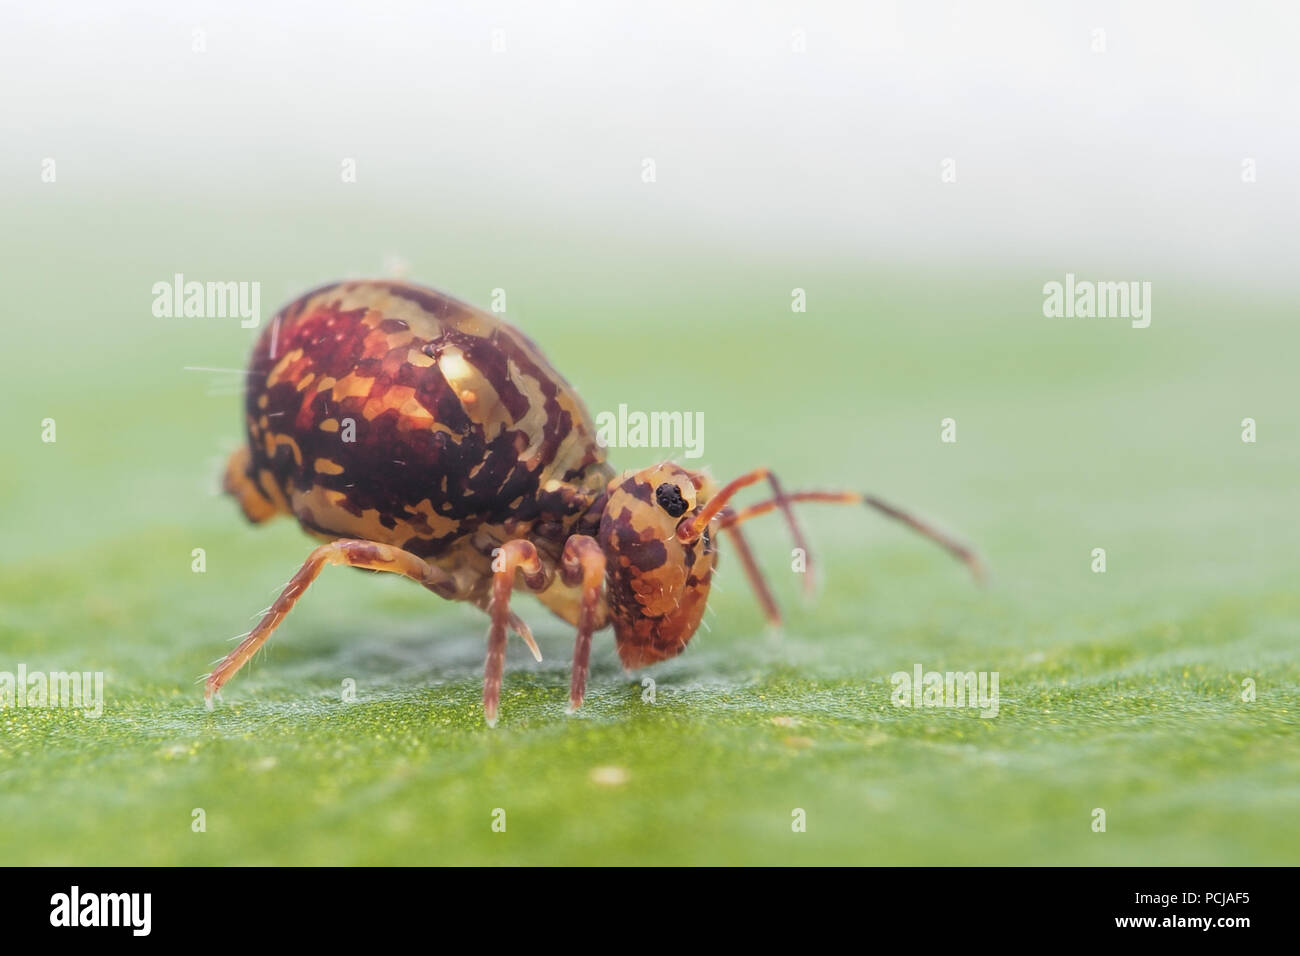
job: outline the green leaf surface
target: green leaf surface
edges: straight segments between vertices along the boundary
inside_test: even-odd
[[[378,268],[346,259],[375,236],[341,237],[303,210],[210,212],[201,230],[181,230],[182,211],[144,202],[121,244],[67,231],[68,216],[17,209],[3,247],[10,269],[0,581],[0,671],[103,671],[104,713],[14,706],[0,711],[0,852],[7,863],[134,864],[796,863],[1085,864],[1297,863],[1300,786],[1295,361],[1300,334],[1288,305],[1157,275],[1153,324],[1043,318],[1040,274],[989,277],[862,270],[858,263],[767,263],[712,252],[655,258],[619,245],[548,253],[467,235],[456,248],[397,223],[385,237],[418,264],[412,277],[484,305],[497,285],[509,288],[511,312],[592,408],[704,412],[706,465],[722,480],[766,464],[791,488],[860,488],[914,509],[978,544],[994,574],[982,590],[939,550],[871,511],[810,505],[802,509],[821,579],[816,600],[805,602],[780,520],[755,521],[752,542],[786,614],[782,633],[769,633],[732,556],[726,552],[706,623],[683,657],[632,676],[620,670],[609,631],[597,635],[587,704],[564,715],[572,632],[527,596],[516,599],[546,655],[539,665],[512,639],[498,728],[485,728],[479,708],[485,617],[392,577],[329,568],[211,714],[195,681],[272,598],[313,545],[290,521],[252,528],[215,488],[223,459],[240,439],[239,375],[185,371],[184,366],[240,368],[253,340],[234,320],[155,319],[149,287],[176,272],[262,281],[264,314],[315,281]],[[890,674],[924,670],[999,673],[999,712],[894,706]],[[673,450],[614,449],[616,468],[643,467]],[[808,313],[790,313],[791,288],[808,289]],[[1242,418],[1258,420],[1258,442],[1241,441]],[[958,441],[940,442],[940,420],[952,417]],[[191,572],[191,549],[206,550],[206,573]],[[1106,548],[1107,572],[1091,571],[1093,548]],[[40,441],[44,418],[57,420],[57,442]]]

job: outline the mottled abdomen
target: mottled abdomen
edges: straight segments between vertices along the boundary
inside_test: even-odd
[[[227,483],[253,521],[281,511],[293,513],[307,530],[328,537],[358,537],[397,545],[423,557],[439,557],[467,535],[525,536],[558,542],[612,476],[582,401],[528,338],[500,318],[423,287],[396,281],[356,281],[327,286],[302,296],[271,319],[258,341],[250,363],[246,407],[248,450],[233,459]]]

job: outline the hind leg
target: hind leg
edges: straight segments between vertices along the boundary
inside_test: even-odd
[[[220,689],[266,641],[308,587],[328,563],[402,574],[445,598],[455,600],[465,596],[459,592],[455,579],[449,573],[429,564],[414,554],[393,546],[359,539],[340,539],[321,546],[314,550],[252,631],[206,678],[205,695],[207,706],[212,708],[212,698]]]

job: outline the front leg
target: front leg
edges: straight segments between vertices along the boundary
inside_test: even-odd
[[[513,617],[509,609],[509,598],[514,585],[516,571],[522,571],[525,584],[533,591],[543,591],[549,583],[549,576],[531,542],[518,538],[493,551],[492,568],[493,574],[492,595],[487,609],[491,620],[485,669],[483,703],[485,720],[491,728],[496,725],[506,646],[506,629]]]
[[[605,572],[606,556],[596,539],[586,535],[573,535],[567,539],[561,560],[561,575],[565,585],[581,587],[578,627],[572,668],[570,698],[567,713],[573,714],[583,703],[589,667],[590,648]]]

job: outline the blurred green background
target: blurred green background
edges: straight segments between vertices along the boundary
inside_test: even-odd
[[[108,9],[85,2],[0,13],[0,263],[5,364],[0,422],[0,671],[104,671],[104,714],[0,708],[0,860],[21,864],[649,863],[1290,864],[1300,862],[1297,490],[1295,170],[1300,124],[1286,123],[1300,90],[1293,10],[1114,6],[891,4],[544,5],[318,4],[310,18],[264,5],[123,1]],[[873,512],[809,505],[801,510],[824,579],[816,601],[804,602],[780,521],[754,521],[751,540],[787,616],[782,635],[769,633],[729,553],[703,627],[683,656],[631,678],[619,669],[609,631],[597,636],[586,706],[564,716],[573,633],[527,596],[515,605],[539,635],[544,663],[510,643],[499,728],[485,729],[479,711],[486,619],[392,576],[328,569],[211,714],[196,682],[295,571],[313,544],[288,520],[253,528],[216,489],[224,459],[241,439],[240,375],[185,367],[242,368],[256,335],[233,319],[155,319],[152,284],[172,279],[261,282],[262,317],[317,283],[398,272],[483,307],[505,288],[509,317],[537,341],[591,408],[704,412],[704,464],[723,480],[765,464],[791,488],[859,488],[913,509],[977,544],[993,570],[983,591],[941,551]],[[1043,285],[1066,274],[1153,283],[1152,323],[1043,317]],[[889,675],[918,666],[935,671],[998,671],[1000,714],[893,707]],[[616,468],[643,468],[669,451],[614,449]],[[1091,571],[1093,548],[1107,550],[1106,574]],[[192,549],[206,549],[206,573],[191,572]]]
[[[183,266],[172,250],[184,213],[141,199],[127,227],[114,206],[22,209],[11,223],[2,254],[15,279],[8,296],[2,587],[5,669],[106,671],[106,713],[97,719],[55,710],[0,711],[0,852],[15,863],[655,862],[1064,863],[1295,863],[1297,735],[1294,352],[1300,338],[1287,304],[1156,276],[1152,327],[1136,331],[1120,320],[1045,320],[1038,277],[887,273],[844,263],[657,254],[625,244],[578,243],[537,263],[530,236],[509,244],[469,233],[439,245],[394,217],[340,243],[311,209],[209,211],[184,246],[214,276],[258,276],[266,295],[367,268],[340,248],[412,249],[412,274],[482,304],[504,283],[512,313],[592,407],[703,410],[707,466],[723,478],[765,463],[793,487],[861,487],[915,508],[979,543],[994,571],[982,592],[940,551],[872,513],[806,506],[803,512],[825,579],[817,602],[803,604],[780,522],[755,522],[754,541],[788,615],[783,637],[770,636],[727,555],[708,621],[684,657],[654,669],[656,703],[619,669],[608,632],[598,636],[589,700],[577,717],[563,716],[571,633],[528,598],[519,601],[547,657],[539,666],[512,642],[499,729],[485,730],[479,713],[484,618],[400,580],[329,569],[212,714],[194,682],[296,568],[311,544],[289,521],[250,528],[214,486],[223,456],[240,438],[235,378],[183,366],[240,367],[254,335],[229,319],[153,319],[150,284]],[[893,708],[888,675],[919,663],[927,669],[1000,672],[1001,714]],[[617,467],[641,467],[658,452],[615,449]],[[789,312],[793,286],[808,290],[808,313]],[[1108,572],[1091,573],[1092,548],[1107,548]],[[1258,420],[1259,442],[1241,442],[1240,421]],[[207,573],[191,573],[192,548],[207,549]],[[944,417],[957,420],[957,443],[939,442]],[[57,419],[57,443],[40,442],[43,418]],[[792,809],[807,811],[807,833],[791,832]],[[491,832],[493,809],[507,810],[507,833]],[[357,681],[357,703],[339,700],[346,677]],[[191,832],[192,809],[206,810],[207,832]],[[1107,833],[1091,832],[1096,807],[1107,810]],[[1241,701],[1243,679],[1256,681],[1258,700]],[[53,251],[69,267],[51,280]]]

